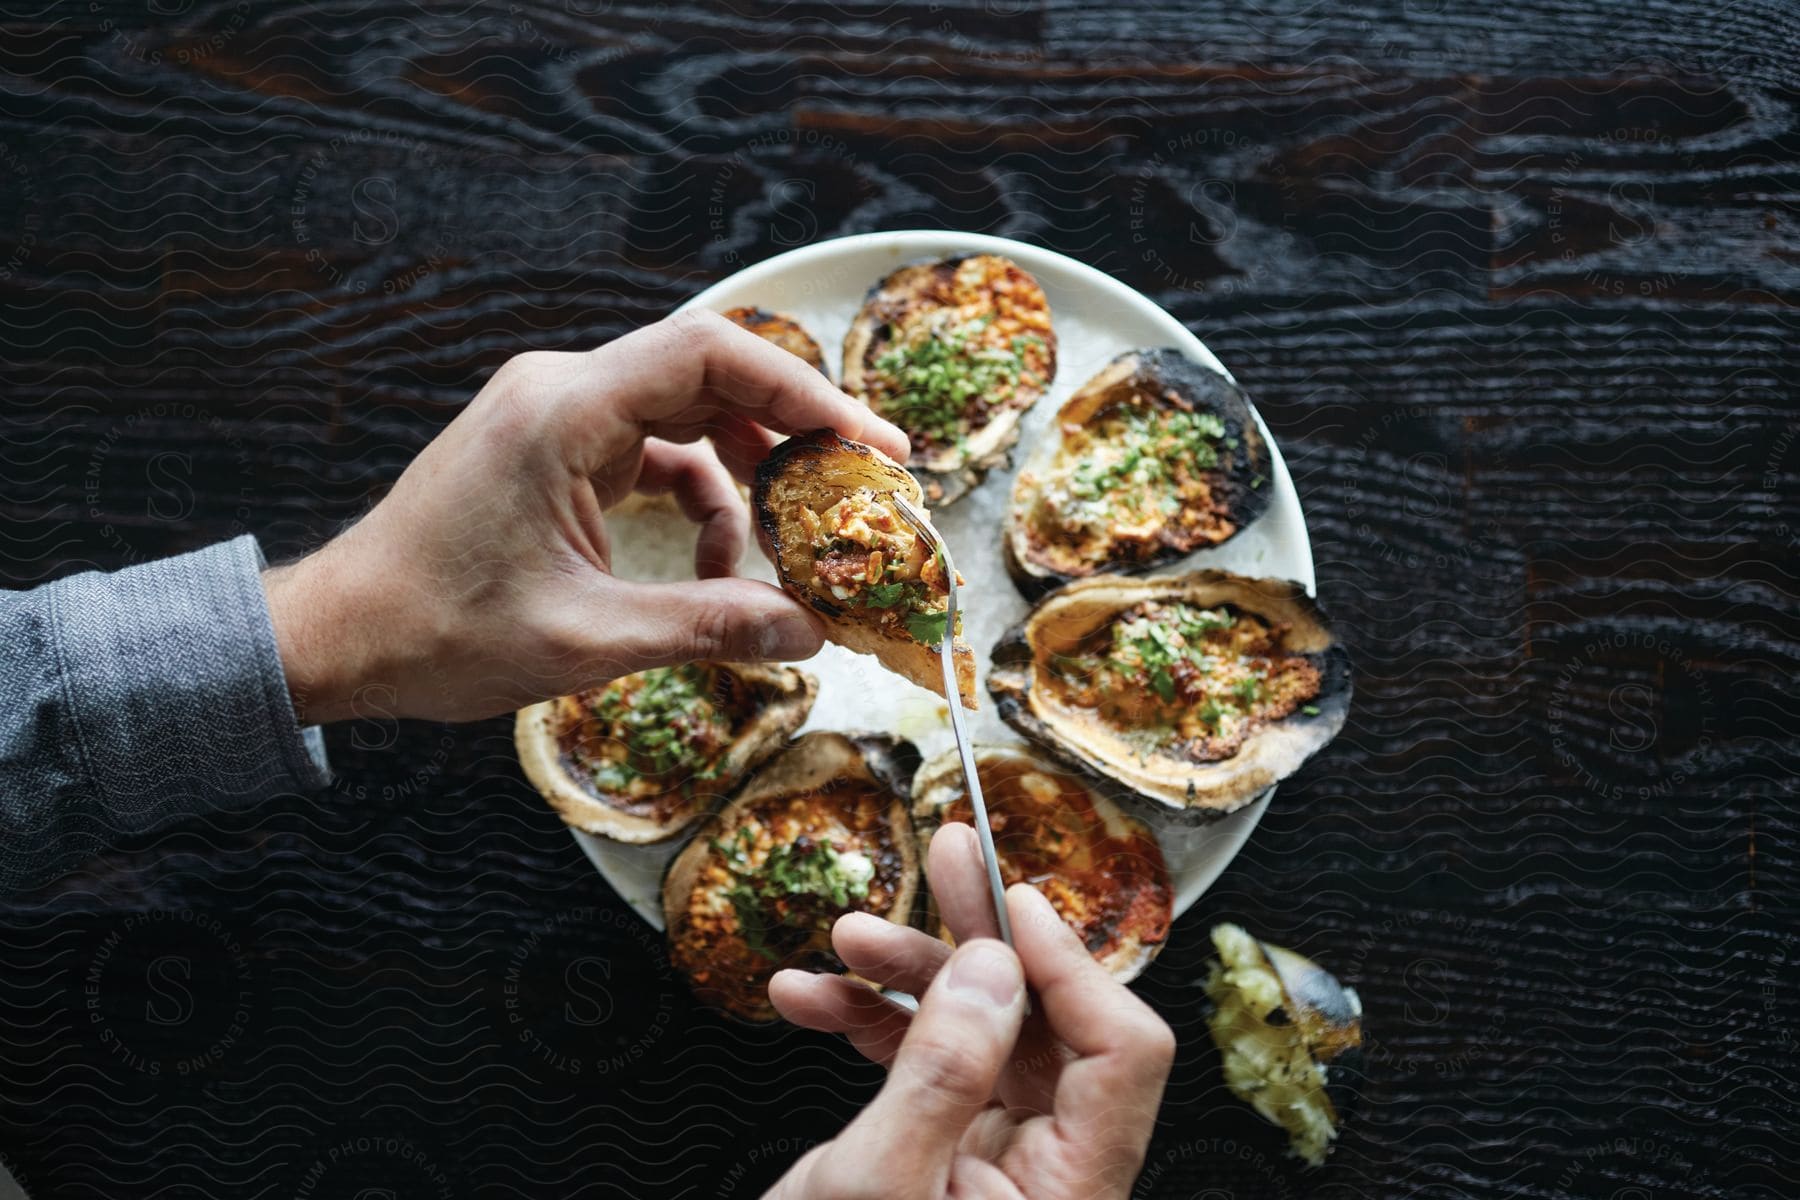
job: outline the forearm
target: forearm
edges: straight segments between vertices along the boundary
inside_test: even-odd
[[[635,333],[592,353],[522,355],[505,365],[365,518],[304,561],[268,573],[251,538],[111,574],[89,573],[0,597],[0,891],[29,886],[64,872],[124,834],[151,827],[165,817],[317,786],[326,778],[315,730],[311,750],[299,727],[370,713],[438,720],[476,720],[648,668],[703,659],[807,658],[818,650],[822,632],[809,609],[770,585],[726,576],[748,536],[747,515],[719,452],[745,477],[778,436],[826,426],[904,457],[906,436],[830,385],[816,370],[715,315],[694,314]],[[603,511],[637,486],[674,492],[703,530],[696,550],[701,579],[675,585],[615,579]]]
[[[108,574],[91,571],[24,592],[0,593],[0,892],[31,886],[66,872],[127,834],[149,829],[171,817],[244,803],[273,793],[317,788],[327,778],[316,736],[310,746],[295,719],[262,591],[260,554],[252,538]]]

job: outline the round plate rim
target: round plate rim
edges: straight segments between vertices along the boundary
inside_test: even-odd
[[[815,261],[877,249],[899,249],[899,263],[972,252],[1005,255],[1036,275],[1042,266],[1070,274],[1087,286],[1133,308],[1165,331],[1169,343],[1236,382],[1228,367],[1194,333],[1154,300],[1089,264],[1056,251],[996,235],[922,229],[855,234],[819,241],[774,255],[721,278],[683,302],[673,312],[712,306],[716,294],[755,285],[759,280]],[[1219,848],[1203,865],[1172,881],[1175,885],[1174,912],[1178,917],[1197,901],[1240,853],[1277,789],[1271,787],[1250,804],[1209,825],[1208,832]],[[1271,505],[1290,504],[1301,534],[1298,550],[1305,569],[1292,575],[1313,595],[1316,591],[1316,575],[1305,513],[1279,445],[1251,398],[1251,413],[1271,453]],[[620,846],[571,826],[570,832],[586,857],[614,891],[653,928],[663,929],[659,897],[626,896],[608,869],[606,854],[647,849],[639,846]]]

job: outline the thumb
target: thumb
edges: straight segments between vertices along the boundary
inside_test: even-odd
[[[619,675],[707,658],[728,661],[795,660],[811,657],[824,644],[821,626],[805,607],[770,584],[738,578],[716,578],[666,584],[613,580],[600,597],[592,631],[611,668]]]
[[[832,1144],[834,1164],[860,1178],[885,1180],[932,1197],[942,1196],[964,1132],[989,1103],[1017,1039],[1024,1013],[1024,978],[1015,953],[998,940],[978,938],[960,945],[934,980],[908,1030],[879,1095]]]

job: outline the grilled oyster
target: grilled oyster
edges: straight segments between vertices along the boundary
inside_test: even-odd
[[[776,1015],[767,995],[768,979],[780,968],[833,969],[840,965],[830,950],[829,932],[837,917],[852,911],[872,912],[897,924],[909,923],[920,882],[918,847],[908,813],[908,782],[920,759],[912,744],[895,738],[818,732],[805,735],[762,769],[671,863],[663,880],[662,899],[671,962],[687,977],[700,1000],[748,1021],[770,1022]]]
[[[952,502],[977,483],[989,468],[1002,461],[1018,435],[1020,417],[1047,391],[1055,375],[1057,345],[1047,301],[1035,278],[1007,258],[983,254],[904,266],[885,277],[870,291],[844,342],[842,387],[911,435],[913,450],[911,467],[933,505]]]
[[[1118,356],[1070,397],[1056,415],[1060,437],[1046,438],[1016,478],[1003,542],[1008,570],[1025,596],[1033,597],[1060,582],[1110,571],[1141,572],[1228,540],[1264,513],[1269,502],[1270,454],[1243,393],[1222,375],[1169,348],[1133,350]]]
[[[1022,747],[976,746],[974,751],[1004,884],[1027,881],[1042,892],[1100,963],[1123,982],[1137,977],[1162,949],[1173,915],[1173,890],[1159,843],[1149,828],[1123,812],[1099,790],[1064,769],[1047,765]],[[959,757],[954,750],[925,763],[913,782],[914,816],[923,848],[939,825],[948,821],[972,822],[972,810]],[[951,940],[931,912],[931,925],[940,938]]]
[[[1290,774],[1334,737],[1346,718],[1352,688],[1347,654],[1327,625],[1323,613],[1299,584],[1207,570],[1174,577],[1137,579],[1106,576],[1071,583],[1043,598],[996,644],[988,685],[1003,720],[1065,760],[1110,779],[1169,812],[1198,820],[1231,812]]]
[[[675,837],[714,806],[805,722],[818,691],[816,679],[792,668],[704,661],[636,673],[595,689],[529,706],[516,714],[515,747],[527,777],[570,826],[623,842],[652,843]]]
[[[1287,1130],[1293,1154],[1314,1166],[1321,1165],[1337,1137],[1341,1113],[1348,1098],[1347,1081],[1358,1065],[1362,1040],[1362,1004],[1357,994],[1304,955],[1255,939],[1236,924],[1218,924],[1210,932],[1220,958],[1212,964],[1205,988],[1213,1009],[1208,1019],[1209,1031],[1222,1056],[1225,1080],[1233,1092],[1269,1121]]]
[[[792,316],[751,306],[728,309],[721,314],[741,327],[790,352],[825,375],[826,371],[821,348],[814,338]]]
[[[922,509],[919,485],[903,468],[876,450],[823,429],[779,444],[758,467],[752,499],[759,539],[785,589],[824,616],[831,640],[857,653],[872,654],[887,668],[941,696],[944,692],[939,645],[961,631],[947,630],[947,585],[943,567],[924,539],[904,522],[890,497],[898,493]],[[959,638],[952,642],[960,693],[966,706],[976,707],[973,653]]]

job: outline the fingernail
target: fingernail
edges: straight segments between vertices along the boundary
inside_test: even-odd
[[[790,613],[774,617],[757,632],[756,639],[757,657],[771,660],[790,660],[808,658],[820,648],[820,635],[805,618]]]
[[[945,991],[962,998],[999,1007],[1008,1007],[1018,999],[1023,987],[1023,981],[1017,959],[1002,943],[989,939],[979,939],[968,943],[951,958]]]

